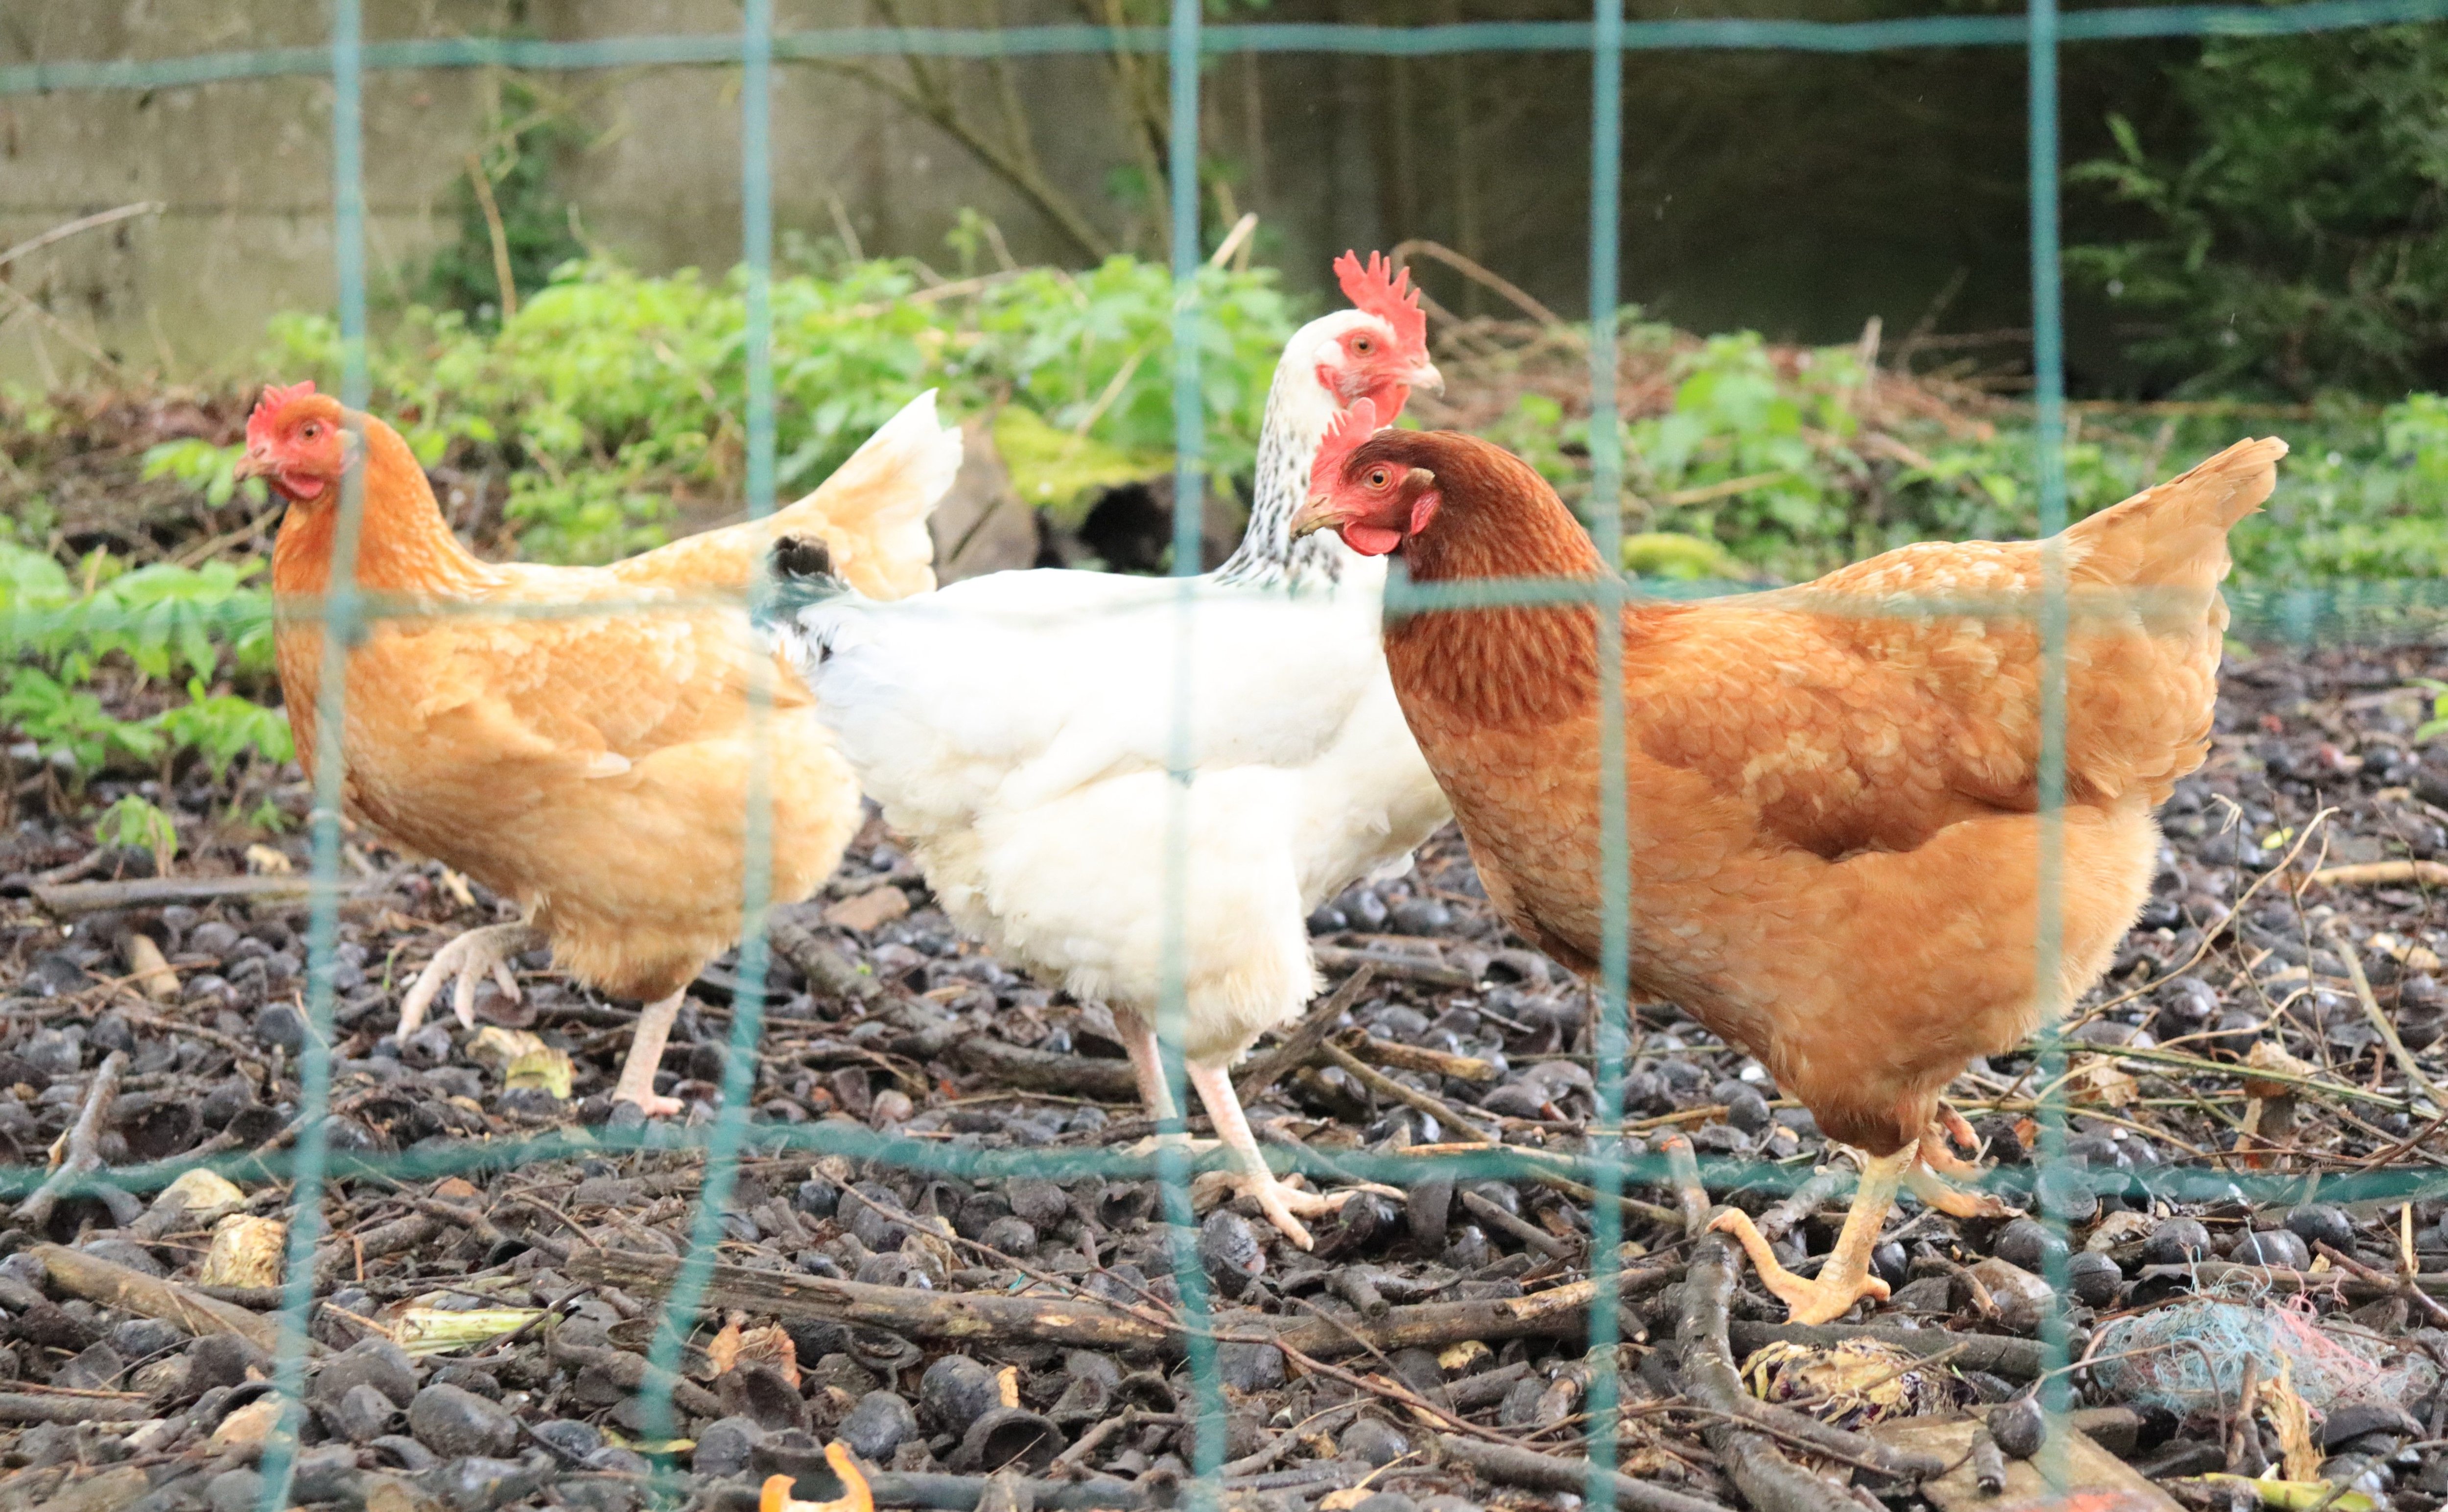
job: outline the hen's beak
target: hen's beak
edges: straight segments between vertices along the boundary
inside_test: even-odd
[[[278,469],[269,452],[250,449],[237,462],[234,469],[236,478],[240,481],[260,477],[273,477],[277,475]]]
[[[1414,390],[1423,390],[1441,396],[1444,391],[1444,381],[1441,373],[1432,362],[1423,361],[1405,380]]]
[[[1334,507],[1331,495],[1325,493],[1312,493],[1293,517],[1290,526],[1291,539],[1298,540],[1321,529],[1339,528],[1346,517],[1342,512]]]

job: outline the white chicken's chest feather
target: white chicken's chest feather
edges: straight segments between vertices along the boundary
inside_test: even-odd
[[[781,629],[783,644],[815,693],[819,714],[959,927],[1081,996],[1152,1014],[1176,972],[1187,1003],[1186,1049],[1195,1061],[1222,1062],[1298,1010],[1316,989],[1305,918],[1337,890],[1406,855],[1450,815],[1396,701],[1379,640],[1384,565],[1351,553],[1331,536],[1291,542],[1289,518],[1332,409],[1278,377],[1249,538],[1222,570],[1186,583],[1070,571],[996,573],[889,605],[840,597],[797,613]]]

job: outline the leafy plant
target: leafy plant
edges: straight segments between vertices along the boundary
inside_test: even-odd
[[[604,260],[569,265],[495,331],[479,331],[460,313],[411,307],[373,354],[374,408],[397,424],[429,466],[451,452],[510,469],[506,516],[526,557],[551,561],[604,561],[660,542],[684,503],[735,500],[743,481],[745,283],[738,275],[712,281],[692,271],[653,278]],[[911,396],[936,387],[954,416],[1023,407],[1045,424],[1158,474],[1171,467],[1173,280],[1165,268],[1119,256],[1081,274],[1038,267],[997,278],[959,298],[932,296],[915,261],[883,258],[777,278],[771,288],[777,407],[777,487],[786,500],[813,488]],[[1250,468],[1273,365],[1296,316],[1272,273],[1207,269],[1195,286],[1204,319],[1201,378],[1211,475],[1221,482]],[[323,316],[290,316],[275,320],[276,360],[288,376],[331,376],[337,367],[337,331]]]
[[[2310,395],[2336,387],[2386,398],[2448,383],[2448,152],[2442,152],[2438,105],[2448,88],[2448,36],[2433,26],[2402,26],[2280,38],[2214,38],[2171,78],[2186,122],[2181,132],[2150,144],[2129,120],[2111,118],[2118,154],[2076,166],[2069,175],[2134,208],[2147,227],[2127,241],[2070,248],[2067,266],[2146,323],[2129,349],[2161,381],[2188,393]]]
[[[2419,743],[2448,736],[2448,681],[2424,678],[2415,679],[2415,684],[2432,695],[2432,718],[2423,722],[2415,732],[2413,738]]]
[[[0,718],[36,744],[43,761],[64,761],[80,783],[118,756],[148,761],[160,755],[163,737],[145,724],[119,719],[104,707],[98,696],[83,688],[67,685],[37,666],[13,667],[5,692],[0,692]]]
[[[220,508],[240,495],[258,507],[269,498],[266,486],[260,478],[238,479],[235,469],[246,450],[242,445],[220,447],[199,438],[184,438],[153,445],[144,454],[142,478],[148,481],[168,477],[203,494],[211,507]]]
[[[189,703],[163,711],[151,722],[174,750],[193,750],[201,756],[217,781],[225,776],[232,763],[239,756],[252,754],[277,764],[295,758],[293,734],[285,714],[230,693],[210,693],[201,678],[188,681]]]
[[[97,844],[151,852],[157,875],[166,875],[180,848],[176,826],[169,815],[140,795],[129,794],[105,809],[94,828]]]

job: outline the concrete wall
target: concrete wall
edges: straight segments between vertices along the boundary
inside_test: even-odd
[[[0,245],[10,245],[83,214],[142,200],[163,201],[166,210],[34,253],[4,276],[49,312],[48,321],[20,310],[0,326],[0,378],[42,381],[92,369],[79,343],[96,344],[129,368],[189,376],[245,370],[270,313],[331,307],[335,289],[328,81],[283,77],[153,91],[70,92],[0,100]],[[538,76],[536,84],[569,98],[594,142],[568,160],[564,176],[587,239],[649,268],[728,267],[740,256],[737,69],[689,67]],[[1020,258],[1073,258],[1033,212],[957,144],[857,82],[805,65],[776,70],[773,163],[777,227],[829,237],[844,216],[866,249],[946,257],[942,238],[965,204],[995,218]],[[498,95],[495,74],[467,69],[368,74],[364,102],[369,276],[377,302],[411,289],[434,245],[457,233],[451,200]],[[236,0],[222,5],[52,1],[8,8],[0,22],[0,61],[130,58],[322,42],[322,6],[293,0]],[[368,38],[497,33],[514,26],[555,39],[736,29],[739,10],[731,0],[369,0]],[[1081,201],[1106,212],[1118,239],[1127,234],[1100,189],[1117,140],[1096,60],[1051,60],[1017,66],[1018,81],[1037,109],[1038,149]],[[858,19],[853,5],[783,5],[781,28],[848,24]]]

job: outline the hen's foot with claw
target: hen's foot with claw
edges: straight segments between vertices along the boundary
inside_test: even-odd
[[[489,975],[501,992],[514,1004],[522,997],[508,958],[545,944],[543,934],[524,923],[478,928],[456,936],[434,954],[403,999],[395,1038],[403,1043],[422,1025],[428,1009],[446,983],[453,985],[452,1008],[462,1026],[473,1029],[475,997],[478,985]]]

